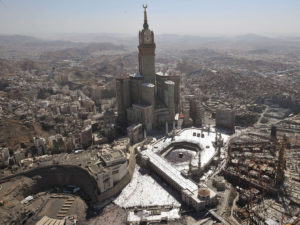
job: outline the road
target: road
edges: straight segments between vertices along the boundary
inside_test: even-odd
[[[263,118],[265,114],[269,109],[269,107],[267,104],[265,109],[261,114],[258,120],[254,126],[255,127],[257,127],[261,125],[261,121]]]
[[[218,211],[219,211],[221,215],[226,212],[226,208],[228,205],[228,200],[231,192],[230,189],[226,189],[224,193],[222,198],[220,207]]]
[[[209,210],[210,214],[216,218],[220,221],[223,223],[221,224],[230,225],[230,223],[229,223],[221,216],[212,210]]]
[[[236,192],[237,194],[234,200],[233,199],[233,203],[231,209],[231,213],[230,218],[235,224],[239,224],[239,223],[233,216],[233,210],[238,207],[236,207],[236,202],[237,202],[239,198],[239,194],[240,193]]]

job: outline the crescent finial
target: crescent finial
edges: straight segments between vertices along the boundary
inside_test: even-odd
[[[147,7],[147,3],[146,5],[144,4],[143,3],[143,8],[146,9]]]

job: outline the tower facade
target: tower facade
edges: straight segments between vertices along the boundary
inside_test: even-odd
[[[139,68],[138,72],[122,79],[118,78],[116,80],[116,93],[118,108],[118,121],[123,124],[131,125],[137,123],[141,123],[146,130],[152,130],[152,128],[164,127],[166,123],[172,124],[174,120],[175,114],[179,112],[180,88],[180,76],[176,75],[159,75],[155,73],[155,50],[156,46],[154,40],[154,35],[153,31],[149,29],[146,10],[147,6],[143,6],[144,10],[144,20],[143,29],[139,33],[138,56]]]
[[[138,48],[139,52],[138,56],[139,62],[139,72],[144,78],[144,82],[155,84],[155,50],[156,46],[154,40],[154,35],[153,31],[149,29],[149,27],[147,19],[147,12],[146,10],[147,6],[143,6],[144,8],[144,21],[143,28],[144,29],[139,32],[139,44]]]
[[[130,107],[131,103],[130,92],[130,86],[129,79],[127,78],[117,78],[116,81],[116,95],[118,110],[118,121],[121,123],[125,123],[127,119],[127,108]]]

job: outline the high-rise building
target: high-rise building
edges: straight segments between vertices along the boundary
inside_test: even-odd
[[[136,123],[142,123],[147,130],[151,130],[155,127],[160,127],[165,126],[166,120],[169,124],[173,122],[175,114],[179,112],[180,90],[180,76],[176,75],[163,75],[155,73],[155,48],[156,48],[153,31],[149,29],[146,10],[147,6],[144,6],[144,21],[143,28],[139,33],[138,57],[139,67],[139,71],[136,73],[128,77],[116,78],[116,92],[118,108],[118,122],[126,125],[130,125]]]
[[[232,129],[233,131],[235,124],[235,111],[231,109],[222,108],[218,108],[216,112],[216,126],[222,128]]]

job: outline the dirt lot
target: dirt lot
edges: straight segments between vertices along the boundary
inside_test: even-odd
[[[127,215],[125,210],[116,205],[112,203],[108,205],[100,212],[100,213],[98,216],[91,219],[86,223],[89,225],[98,225],[107,224],[122,225],[126,224]]]
[[[17,149],[20,143],[22,143],[26,146],[31,146],[32,142],[34,136],[49,136],[50,134],[42,129],[41,129],[40,125],[35,123],[33,124],[27,125],[27,126],[23,124],[21,120],[14,119],[14,118],[0,120],[0,147],[3,146],[9,147],[11,149]]]

